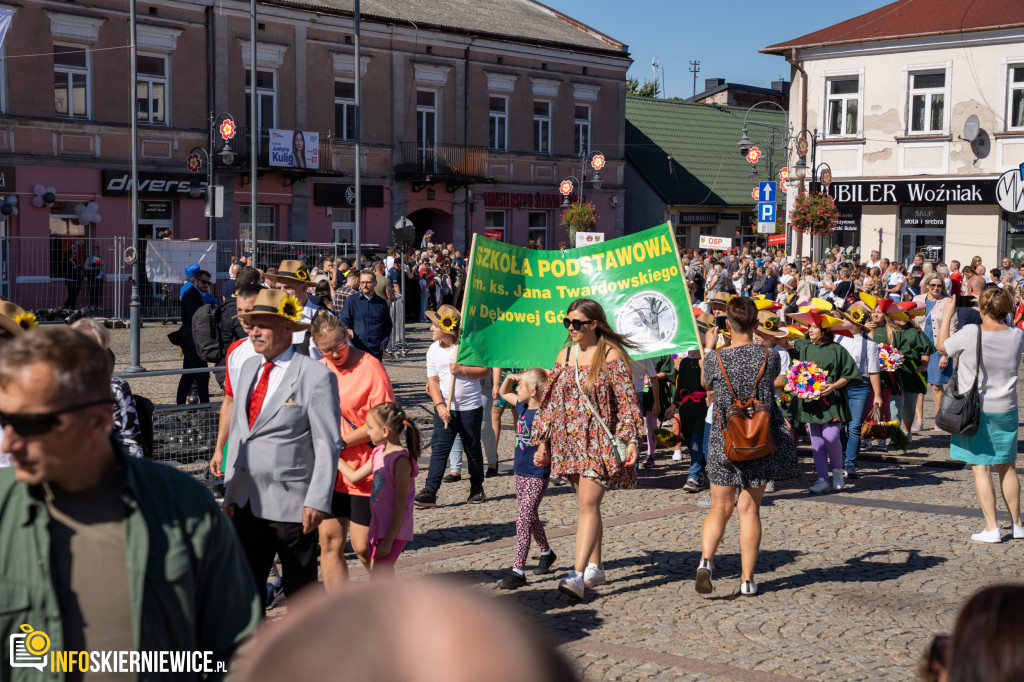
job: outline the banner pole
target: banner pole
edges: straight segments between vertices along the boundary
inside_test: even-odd
[[[466,283],[463,289],[463,299],[461,313],[462,324],[460,326],[460,337],[464,327],[464,323],[466,314],[466,302],[467,298],[466,291],[471,282],[470,276],[472,268],[473,258],[473,252],[475,248],[477,235],[474,232],[469,255],[469,262],[467,266]],[[446,406],[450,414],[450,407],[454,393],[456,377],[452,375],[451,384]],[[461,349],[461,343],[457,343],[456,346],[455,358],[458,365],[458,355]],[[445,422],[445,428],[447,429],[449,423]]]
[[[701,360],[705,356],[704,341],[697,326],[693,311],[693,307],[685,272],[683,269],[676,239],[671,227],[671,223],[664,223],[668,227],[671,234],[670,242],[676,259],[684,285],[684,291],[687,305],[688,319],[692,322],[694,334],[698,342]]]

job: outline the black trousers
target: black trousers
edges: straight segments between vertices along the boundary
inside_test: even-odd
[[[67,310],[72,310],[76,308],[78,298],[82,283],[80,279],[69,279],[65,281],[67,292],[67,297],[62,307]]]
[[[302,534],[302,523],[268,521],[254,516],[249,505],[235,510],[233,524],[249,564],[258,589],[262,594],[276,554],[280,556],[282,565],[282,585],[286,595],[290,597],[308,585],[317,583],[318,533]]]
[[[90,307],[99,309],[102,308],[101,301],[101,297],[104,280],[93,276],[88,279],[88,289],[89,303]]]
[[[197,373],[195,374],[182,374],[179,380],[176,400],[179,405],[185,404],[194,382],[196,384],[199,403],[209,403],[209,373]],[[207,363],[200,358],[195,347],[190,345],[182,347],[184,369],[207,367]]]

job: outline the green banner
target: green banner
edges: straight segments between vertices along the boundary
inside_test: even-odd
[[[699,341],[688,292],[671,226],[667,224],[635,234],[593,245],[562,251],[534,250],[475,235],[471,249],[458,358],[460,364],[489,367],[552,367],[558,350],[566,344],[568,335],[562,321],[569,305],[578,298],[592,298],[602,305],[612,328],[639,344],[640,350],[629,353],[635,360],[698,349]]]

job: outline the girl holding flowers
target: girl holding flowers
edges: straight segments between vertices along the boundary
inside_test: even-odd
[[[807,306],[789,316],[807,324],[807,339],[796,339],[792,344],[798,363],[790,372],[790,385],[793,389],[799,421],[808,424],[817,479],[809,490],[816,494],[827,492],[830,488],[837,491],[844,488],[843,455],[840,434],[841,426],[852,420],[845,388],[851,380],[860,381],[862,376],[852,356],[836,342],[832,328],[843,324],[842,320],[832,315],[832,306],[826,300],[814,299],[811,306]],[[831,464],[832,482],[830,487],[828,475]]]

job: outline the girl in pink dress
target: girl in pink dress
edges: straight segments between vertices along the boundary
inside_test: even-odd
[[[358,483],[373,474],[373,485],[370,502],[372,515],[369,533],[371,576],[394,575],[396,559],[413,536],[414,482],[418,471],[417,459],[421,449],[421,435],[415,424],[408,418],[404,409],[396,402],[387,402],[376,406],[368,413],[366,422],[369,437],[374,446],[370,460],[357,470],[352,470],[343,460],[339,460],[339,470],[351,483]],[[404,432],[407,446],[402,447],[400,438]]]

